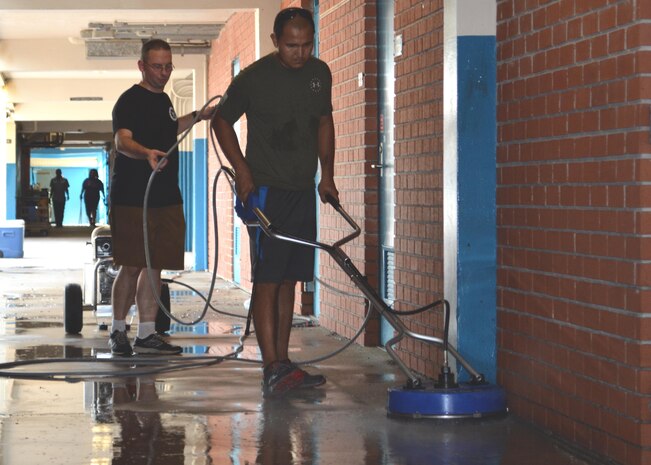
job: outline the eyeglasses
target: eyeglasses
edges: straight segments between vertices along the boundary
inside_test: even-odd
[[[145,64],[156,71],[160,72],[164,70],[165,71],[170,72],[174,70],[174,65],[170,63],[165,65],[159,64],[150,64],[145,62]]]

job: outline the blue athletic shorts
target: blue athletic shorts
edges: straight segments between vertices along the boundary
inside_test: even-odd
[[[315,248],[268,237],[260,227],[248,227],[251,251],[252,273],[252,281],[263,283],[280,283],[284,281],[297,281],[310,282],[314,278]],[[292,191],[268,187],[264,200],[263,211],[265,215],[276,228],[284,233],[312,241],[316,240],[316,194],[314,188],[302,191]]]

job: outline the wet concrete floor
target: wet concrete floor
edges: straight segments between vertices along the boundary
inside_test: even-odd
[[[25,259],[0,259],[0,461],[5,465],[145,464],[243,464],[284,465],[298,464],[481,465],[581,465],[599,463],[566,447],[512,416],[481,420],[398,419],[386,416],[387,389],[404,384],[404,377],[382,349],[354,346],[342,353],[307,369],[325,374],[329,382],[321,388],[297,393],[283,399],[263,400],[261,393],[257,346],[253,336],[246,340],[238,361],[221,359],[238,348],[244,319],[209,312],[199,325],[172,324],[171,339],[185,348],[182,356],[162,360],[150,357],[112,359],[107,346],[108,333],[98,325],[111,320],[101,312],[85,311],[81,335],[66,335],[63,326],[63,295],[66,284],[83,282],[84,270],[93,259],[87,243],[90,230],[65,228],[46,237],[25,238]],[[324,329],[298,318],[290,343],[293,360],[310,360],[338,349],[346,342]],[[171,285],[171,311],[184,322],[199,318],[204,303],[193,292]],[[213,304],[220,310],[243,316],[247,292],[218,279]],[[204,272],[188,272],[173,277],[207,293],[211,276]],[[10,365],[18,360],[32,363],[24,366]]]

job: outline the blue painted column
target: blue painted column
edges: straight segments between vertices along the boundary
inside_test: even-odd
[[[495,3],[482,0],[447,0],[445,4],[445,127],[444,144],[445,212],[445,294],[452,307],[451,341],[476,370],[484,374],[489,381],[494,382],[496,377],[496,132],[496,49],[495,28],[496,18]],[[458,375],[462,380],[468,377],[462,370]]]
[[[7,163],[6,168],[6,219],[17,219],[16,196],[16,163]]]
[[[192,235],[192,243],[194,247],[194,270],[201,271],[208,269],[208,239],[207,232],[208,210],[208,194],[207,179],[208,175],[207,148],[207,139],[203,138],[196,138],[194,141],[193,185],[194,198],[193,207],[194,211],[192,216],[193,222]]]

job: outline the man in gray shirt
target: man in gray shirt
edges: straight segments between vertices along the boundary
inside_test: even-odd
[[[55,177],[50,180],[50,198],[53,205],[56,227],[62,227],[65,206],[65,202],[69,199],[69,184],[67,179],[63,177],[61,169],[56,169],[55,173]]]
[[[238,198],[245,204],[249,197],[258,199],[265,214],[278,228],[291,235],[312,240],[316,238],[316,190],[323,202],[328,196],[339,199],[334,180],[334,129],[331,98],[332,76],[327,65],[313,56],[314,24],[311,13],[301,8],[288,8],[279,12],[274,23],[272,39],[277,50],[248,66],[233,80],[220,103],[212,125],[223,152],[235,170],[235,181]],[[281,395],[294,389],[316,387],[326,382],[324,375],[307,373],[289,359],[288,348],[293,316],[294,296],[296,283],[313,281],[315,249],[261,236],[258,228],[250,229],[253,284],[251,308],[256,335],[263,359],[263,396]],[[244,113],[247,118],[246,158],[242,152],[233,125]],[[320,163],[321,176],[316,189],[315,174]]]

